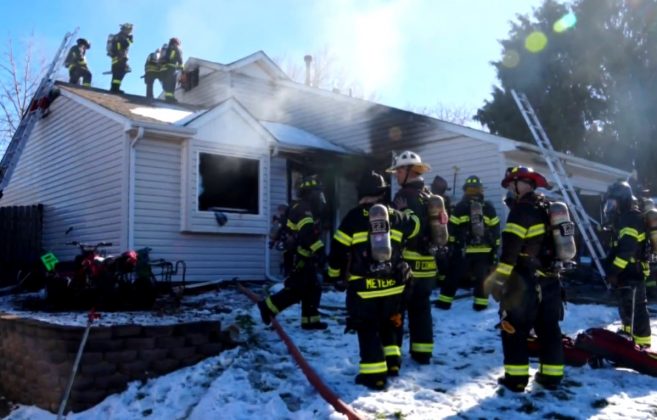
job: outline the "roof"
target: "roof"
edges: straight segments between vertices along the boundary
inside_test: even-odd
[[[88,100],[131,121],[149,123],[158,123],[166,125],[181,126],[185,125],[188,121],[205,112],[206,109],[195,106],[180,104],[172,104],[156,99],[148,99],[141,96],[126,94],[117,94],[101,89],[86,87],[60,82],[55,83],[61,90],[70,92],[80,97]]]
[[[306,131],[286,124],[264,121],[259,121],[285,149],[297,150],[316,149],[345,154],[353,154],[354,152],[348,149],[343,146],[337,145]]]

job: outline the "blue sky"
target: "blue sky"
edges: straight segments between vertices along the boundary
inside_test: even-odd
[[[261,49],[271,57],[303,66],[303,55],[328,49],[336,61],[336,67],[346,73],[350,79],[360,81],[365,94],[375,93],[377,102],[403,108],[431,107],[439,103],[445,106],[476,108],[483,104],[496,80],[494,70],[489,63],[500,58],[501,50],[498,40],[506,38],[511,24],[517,14],[528,14],[543,0],[255,0],[135,0],[131,1],[85,0],[33,0],[28,2],[4,1],[0,24],[3,50],[9,36],[18,44],[34,34],[40,53],[50,61],[64,34],[79,26],[78,35],[92,41],[88,59],[96,87],[109,89],[110,76],[100,74],[110,68],[109,58],[104,54],[107,34],[117,32],[121,22],[134,23],[134,43],[130,51],[130,63],[134,71],[126,76],[123,87],[129,93],[144,95],[143,64],[147,54],[175,35],[181,39],[185,59],[192,56],[227,64]]]

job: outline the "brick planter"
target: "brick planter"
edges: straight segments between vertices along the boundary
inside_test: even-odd
[[[191,365],[209,356],[219,354],[224,347],[219,321],[201,321],[164,326],[126,325],[92,327],[78,371],[66,411],[82,411],[98,403],[109,395],[124,390],[129,382],[163,375],[179,368]],[[65,389],[85,328],[59,325],[8,315],[1,315],[0,322],[0,394],[12,401],[28,405],[36,405],[49,411],[56,412]]]

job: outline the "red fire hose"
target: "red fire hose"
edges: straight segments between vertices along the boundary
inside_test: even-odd
[[[341,400],[338,396],[325,385],[317,374],[303,357],[296,346],[278,322],[275,317],[271,317],[271,323],[281,339],[287,347],[290,353],[302,370],[308,380],[324,399],[330,404],[339,412],[347,416],[348,420],[362,420],[363,418],[354,411],[355,410]],[[259,300],[258,296],[240,284],[238,284],[239,289],[244,293],[256,304]]]

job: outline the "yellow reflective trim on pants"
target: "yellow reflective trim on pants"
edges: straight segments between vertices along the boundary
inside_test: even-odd
[[[628,265],[628,261],[619,257],[616,257],[613,262],[613,265],[618,267],[621,269],[626,269],[624,268]]]
[[[452,297],[441,294],[440,296],[439,294],[438,301],[439,301],[447,303],[452,303],[454,299],[454,297]]]
[[[504,367],[505,373],[510,376],[529,376],[529,366],[528,364],[522,365],[506,365],[505,363]]]
[[[360,363],[359,368],[359,373],[364,374],[370,374],[387,373],[387,365],[385,361],[380,362],[372,363]]]
[[[352,237],[348,235],[340,230],[338,230],[333,234],[333,239],[334,239],[339,242],[348,247],[352,246],[352,241],[353,241]]]
[[[474,300],[474,304],[482,306],[487,306],[488,304],[489,303],[487,298],[481,298],[475,297]]]
[[[391,346],[384,346],[384,354],[386,357],[393,356],[401,356],[401,349],[399,346],[393,345],[389,345]]]
[[[651,281],[647,281],[646,283],[646,287],[653,287],[657,286],[657,280],[653,280]]]
[[[368,299],[382,297],[395,295],[403,293],[405,286],[403,285],[386,289],[371,291],[358,291],[357,293],[360,297],[364,299]]]
[[[515,266],[511,265],[505,263],[499,262],[497,268],[496,267],[496,272],[503,275],[508,276],[510,275],[514,267]]]
[[[328,276],[332,278],[336,278],[340,276],[341,269],[336,269],[329,267],[328,270]]]
[[[320,322],[321,319],[319,315],[312,315],[314,316],[306,317],[301,317],[301,323],[302,325],[306,324],[310,324]]]
[[[563,376],[564,372],[564,365],[555,365],[543,364],[539,364],[539,372],[544,375],[549,376]]]
[[[277,314],[280,312],[278,308],[274,305],[270,297],[269,297],[265,299],[265,302],[267,306],[275,316]]]
[[[631,334],[632,332],[632,327],[629,325],[623,325],[620,330],[626,333]]]
[[[648,346],[652,345],[651,344],[651,336],[639,336],[633,335],[634,340],[637,345]]]
[[[430,353],[430,355],[433,351],[434,345],[433,343],[424,343],[412,342],[410,348],[411,346],[411,351],[417,353]]]

